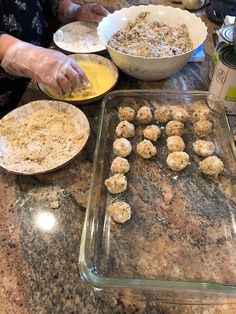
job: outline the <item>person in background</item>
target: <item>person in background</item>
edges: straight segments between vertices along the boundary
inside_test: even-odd
[[[59,94],[72,92],[88,84],[88,79],[82,70],[74,60],[59,51],[47,48],[50,42],[50,35],[43,10],[44,6],[49,4],[54,15],[60,22],[65,24],[76,20],[81,21],[99,22],[108,12],[104,7],[93,4],[89,4],[81,5],[74,3],[70,0],[32,0],[28,1],[24,0],[0,0],[0,60],[1,64],[0,69],[0,115],[2,116],[16,107],[31,79],[44,84],[55,90]]]

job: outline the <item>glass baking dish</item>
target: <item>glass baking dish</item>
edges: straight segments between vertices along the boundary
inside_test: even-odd
[[[232,134],[231,134],[221,101],[206,92],[196,91],[141,90],[113,91],[105,97],[102,104],[99,129],[94,158],[94,164],[85,221],[82,236],[79,261],[80,275],[94,287],[103,291],[123,294],[143,298],[153,298],[164,302],[187,303],[236,303],[236,152]],[[110,194],[103,183],[111,174],[110,167],[114,156],[112,146],[116,138],[115,129],[118,123],[118,107],[123,106],[130,106],[136,111],[145,104],[153,110],[161,105],[186,108],[191,116],[193,105],[199,101],[205,103],[211,110],[214,129],[208,139],[212,140],[217,148],[215,153],[224,163],[224,172],[215,178],[204,175],[197,169],[200,159],[192,151],[193,134],[190,121],[186,123],[186,130],[183,137],[186,146],[185,150],[190,156],[191,164],[180,172],[173,172],[166,166],[166,136],[164,130],[165,124],[160,124],[162,135],[155,144],[158,154],[149,160],[143,159],[136,153],[136,144],[143,140],[142,131],[144,126],[134,120],[136,135],[130,140],[133,148],[131,155],[127,157],[130,163],[130,170],[127,174],[128,189],[117,195]],[[132,209],[131,219],[123,224],[116,224],[106,211],[107,205],[114,199],[127,201]],[[150,124],[158,124],[154,119]]]

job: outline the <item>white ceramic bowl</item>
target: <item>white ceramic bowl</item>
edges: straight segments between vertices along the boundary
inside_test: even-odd
[[[174,74],[184,66],[190,59],[194,50],[201,45],[205,41],[207,34],[207,28],[200,18],[193,14],[181,9],[168,6],[156,5],[142,5],[138,6],[132,6],[128,8],[124,8],[111,14],[110,14],[101,21],[98,26],[98,35],[101,41],[106,47],[113,61],[122,71],[131,76],[139,79],[152,81],[167,78]],[[113,34],[120,30],[125,28],[128,22],[134,22],[136,18],[141,12],[150,12],[147,18],[147,22],[157,21],[165,23],[169,26],[175,27],[181,24],[186,24],[189,32],[190,38],[193,44],[193,49],[189,52],[174,56],[155,58],[148,58],[140,56],[135,56],[123,53],[112,48],[108,44],[109,40]]]

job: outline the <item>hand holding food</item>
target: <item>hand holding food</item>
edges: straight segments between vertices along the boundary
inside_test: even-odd
[[[50,88],[54,90],[59,94],[66,93],[70,93],[81,88],[89,82],[84,72],[74,60],[58,51],[35,46],[22,41],[18,41],[8,49],[2,61],[1,65],[5,70],[7,72],[16,76],[21,76],[28,77],[46,85]]]
[[[89,3],[79,7],[76,11],[76,19],[80,21],[99,22],[103,19],[102,18],[108,14],[108,12],[104,7],[94,4],[89,4]]]

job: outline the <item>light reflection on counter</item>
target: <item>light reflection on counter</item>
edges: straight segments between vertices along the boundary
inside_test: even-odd
[[[54,214],[50,212],[46,211],[42,211],[44,212],[40,212],[36,217],[35,222],[37,227],[41,230],[47,232],[51,232],[55,229],[57,222],[57,220]]]
[[[236,225],[234,215],[231,211],[232,226],[234,234],[236,234]]]

